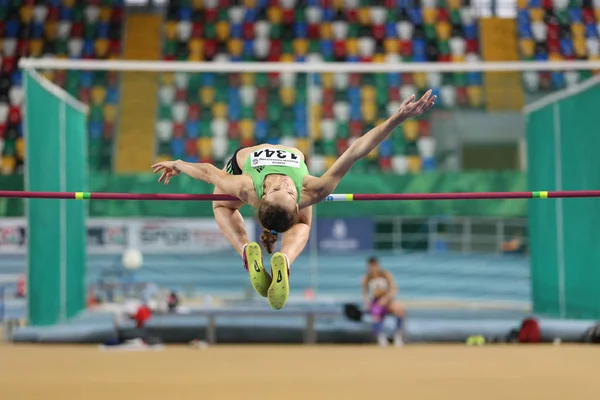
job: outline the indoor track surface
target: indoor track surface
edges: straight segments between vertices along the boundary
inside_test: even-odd
[[[597,397],[600,387],[598,364],[600,358],[600,346],[576,345],[551,346],[493,345],[476,348],[463,345],[410,345],[400,349],[369,346],[218,346],[202,349],[168,345],[161,351],[131,352],[100,352],[96,346],[28,345],[0,345],[0,399],[12,400],[39,399],[47,400],[188,399],[200,400],[219,399],[261,400],[318,399],[344,400],[351,399],[459,399],[463,400],[520,399],[580,399]]]

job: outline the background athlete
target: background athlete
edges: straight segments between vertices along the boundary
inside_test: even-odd
[[[237,197],[240,201],[217,201],[213,203],[214,214],[221,231],[244,260],[244,267],[249,273],[252,285],[260,295],[267,298],[272,308],[281,309],[286,303],[289,293],[289,268],[304,248],[308,240],[312,215],[311,206],[321,201],[331,194],[353,165],[372,151],[399,125],[408,118],[422,114],[433,106],[436,96],[431,96],[431,89],[415,102],[415,94],[404,100],[397,112],[384,122],[357,139],[321,177],[310,176],[302,152],[292,147],[265,144],[238,149],[222,171],[208,163],[190,163],[179,160],[159,162],[152,166],[154,173],[162,173],[158,181],[168,184],[173,177],[182,173],[215,186],[214,194],[227,194]],[[271,275],[263,268],[261,248],[256,242],[249,243],[243,220],[239,210],[246,203],[257,209],[257,217],[263,229],[260,240],[267,251],[272,254],[279,233],[283,234],[280,252],[273,254],[271,261]]]
[[[376,335],[379,345],[385,347],[389,344],[388,339],[383,330],[384,318],[388,313],[396,317],[396,327],[394,335],[394,345],[400,348],[403,344],[402,333],[403,323],[405,316],[405,312],[402,305],[395,297],[397,293],[397,287],[394,279],[391,273],[382,269],[377,258],[371,257],[368,261],[368,266],[367,271],[362,280],[362,286],[363,298],[365,305],[365,309],[369,311],[372,317],[374,334]]]

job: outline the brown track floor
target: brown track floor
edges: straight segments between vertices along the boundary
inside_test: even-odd
[[[372,346],[217,346],[205,349],[194,349],[183,346],[168,346],[160,352],[102,352],[93,346],[25,345],[2,345],[0,349],[0,400],[38,399],[43,400],[95,399],[112,400],[192,399],[197,400],[228,399],[252,400],[330,399],[335,400],[360,399],[445,399],[475,400],[510,399],[580,399],[597,397],[600,390],[600,346],[572,345],[553,346],[549,345],[528,346],[498,345],[473,348],[462,345],[410,345],[402,349],[382,349]]]

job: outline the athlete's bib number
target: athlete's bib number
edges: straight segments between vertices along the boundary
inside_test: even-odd
[[[251,157],[251,163],[252,167],[269,166],[281,166],[299,168],[301,164],[300,156],[288,151],[279,149],[269,149],[267,148],[252,152]]]

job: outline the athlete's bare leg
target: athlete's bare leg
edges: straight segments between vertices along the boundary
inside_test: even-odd
[[[284,307],[289,296],[289,278],[290,266],[297,258],[307,244],[309,236],[312,217],[312,208],[308,207],[299,213],[298,222],[289,230],[283,234],[281,251],[274,254],[271,259],[272,281],[268,290],[267,296],[270,306],[274,309],[278,310]]]
[[[271,277],[265,269],[263,265],[262,253],[260,247],[257,243],[249,243],[246,227],[242,216],[238,209],[245,204],[242,202],[213,202],[213,210],[216,221],[221,231],[242,258],[244,267],[249,275],[250,281],[254,289],[263,297],[267,297],[267,291],[271,284]],[[215,189],[214,194],[221,194],[218,189]]]

